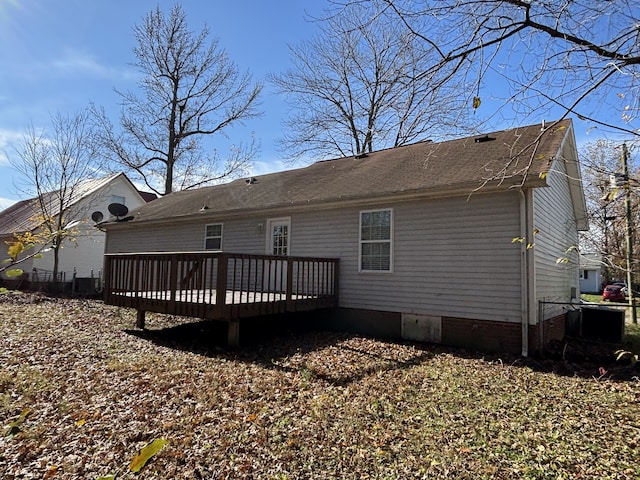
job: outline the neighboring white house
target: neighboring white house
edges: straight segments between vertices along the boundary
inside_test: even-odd
[[[580,256],[580,291],[583,293],[602,293],[602,267],[603,265],[601,256],[596,253],[587,253]]]
[[[425,142],[370,153],[360,156],[317,162],[305,168],[258,176],[200,189],[173,193],[132,211],[130,222],[108,223],[106,253],[222,250],[226,252],[339,258],[339,307],[327,316],[328,327],[491,350],[529,353],[554,338],[563,338],[566,309],[550,302],[569,302],[579,294],[579,267],[577,253],[565,253],[578,243],[578,231],[587,229],[586,211],[572,122],[568,119],[553,123],[541,124],[439,143]],[[539,301],[549,301],[541,313],[538,309]]]
[[[155,196],[139,192],[124,173],[120,173],[99,179],[83,181],[77,188],[65,212],[65,223],[73,225],[74,241],[66,240],[59,252],[59,266],[60,280],[69,283],[74,277],[99,279],[102,273],[104,248],[104,232],[94,227],[95,221],[91,218],[94,212],[99,212],[105,220],[111,216],[107,207],[112,203],[124,204],[131,210],[139,207]],[[11,241],[14,233],[23,233],[29,231],[36,231],[41,225],[39,218],[42,214],[36,197],[15,203],[0,213],[0,241],[5,250],[1,258],[6,258],[6,241]],[[50,282],[53,265],[53,257],[51,249],[45,249],[39,257],[27,260],[19,265],[25,273],[23,280],[30,282]],[[59,212],[54,209],[49,213],[56,216]]]

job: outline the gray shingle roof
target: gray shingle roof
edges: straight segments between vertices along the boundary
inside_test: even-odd
[[[477,187],[506,189],[513,185],[542,186],[546,184],[540,174],[547,171],[572,126],[570,119],[551,124],[543,133],[541,124],[489,133],[482,142],[482,135],[437,143],[424,142],[373,152],[361,158],[350,157],[317,162],[304,168],[257,176],[254,183],[245,178],[224,184],[173,193],[147,204],[132,212],[134,219],[129,223],[184,218],[202,214],[201,209],[205,205],[207,214],[244,214],[265,209],[320,206],[336,202],[363,201],[368,199],[415,195],[446,195],[470,193]]]

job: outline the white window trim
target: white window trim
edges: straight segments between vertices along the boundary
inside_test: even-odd
[[[126,205],[126,197],[123,195],[118,195],[112,194],[110,198],[110,203],[119,203],[125,205]]]
[[[393,208],[375,208],[377,209],[361,210],[358,214],[358,260],[358,272],[368,274],[388,274],[394,272],[394,212]],[[366,270],[362,269],[362,242],[363,244],[362,235],[362,213],[382,212],[380,211],[390,211],[390,238],[388,241],[390,244],[390,255],[389,262],[390,260],[389,270]]]
[[[219,222],[217,223],[213,223],[207,224],[205,225],[204,246],[203,245],[204,250],[209,251],[222,251],[223,249],[223,243],[224,227],[223,223]],[[218,250],[214,249],[208,249],[207,246],[207,240],[211,238],[218,238],[218,236],[210,236],[212,237],[207,236],[207,230],[209,226],[213,226],[215,225],[219,225],[220,227],[220,247]]]

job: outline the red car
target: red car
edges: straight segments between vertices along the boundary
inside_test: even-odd
[[[626,299],[626,289],[625,285],[621,284],[610,284],[605,287],[603,291],[603,301],[609,300],[615,302],[624,302]]]

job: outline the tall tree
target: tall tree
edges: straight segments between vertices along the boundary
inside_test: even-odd
[[[593,126],[622,132],[636,139],[640,134],[638,115],[640,111],[640,11],[636,0],[591,1],[571,0],[528,1],[522,0],[346,0],[334,2],[350,8],[356,5],[376,5],[375,15],[364,18],[363,23],[384,18],[402,21],[408,31],[421,40],[426,48],[437,53],[437,60],[416,77],[427,76],[440,69],[460,73],[473,71],[476,77],[476,87],[470,91],[477,106],[486,87],[485,78],[490,74],[493,82],[502,84],[502,89],[506,94],[504,99],[519,117],[532,113],[542,119],[547,111],[561,109],[566,114],[570,113],[591,122]]]
[[[397,146],[441,135],[446,131],[451,134],[461,131],[467,123],[465,116],[468,112],[460,102],[460,96],[453,85],[443,85],[440,73],[435,71],[427,75],[421,75],[430,65],[431,53],[419,47],[416,37],[407,32],[400,22],[374,21],[362,25],[363,7],[359,5],[345,10],[324,20],[319,33],[314,39],[290,47],[293,66],[282,74],[269,76],[281,94],[286,94],[292,108],[286,123],[282,147],[289,158],[294,159],[307,155],[318,157],[358,155],[378,149]]]
[[[626,224],[625,193],[626,181],[623,177],[622,157],[623,153],[620,143],[606,140],[599,140],[585,145],[581,152],[585,193],[590,221],[590,230],[581,235],[581,250],[600,253],[603,263],[605,281],[625,280],[627,267],[626,260]],[[640,199],[638,195],[640,187],[640,168],[635,154],[629,157],[629,185],[631,189],[632,221],[634,225],[638,225],[640,210]],[[631,241],[634,246],[632,272],[639,272],[640,247],[637,236]]]
[[[205,152],[201,142],[204,137],[224,133],[228,127],[258,115],[257,105],[262,86],[254,82],[248,73],[241,74],[215,39],[211,41],[207,25],[197,34],[189,30],[186,14],[180,5],[175,5],[166,17],[158,8],[148,14],[142,23],[134,28],[137,44],[134,50],[136,60],[134,64],[142,75],[139,85],[141,95],[131,92],[118,92],[122,98],[121,133],[115,133],[103,110],[96,109],[102,126],[103,143],[116,163],[136,172],[149,188],[160,194],[202,185],[245,170],[249,165],[257,147],[253,141],[233,147],[223,160],[216,151]]]
[[[51,116],[51,126],[49,132],[32,126],[27,129],[16,150],[16,156],[11,159],[11,163],[22,176],[27,185],[27,193],[34,195],[34,224],[40,225],[34,231],[19,232],[9,249],[10,265],[15,265],[26,258],[37,254],[44,248],[51,248],[53,257],[53,280],[58,281],[59,252],[65,242],[73,237],[78,219],[69,208],[80,195],[87,180],[94,178],[101,167],[95,132],[91,127],[92,123],[88,110],[72,115],[58,113]],[[25,256],[21,256],[25,250],[30,250]],[[5,264],[4,271],[9,267]]]

